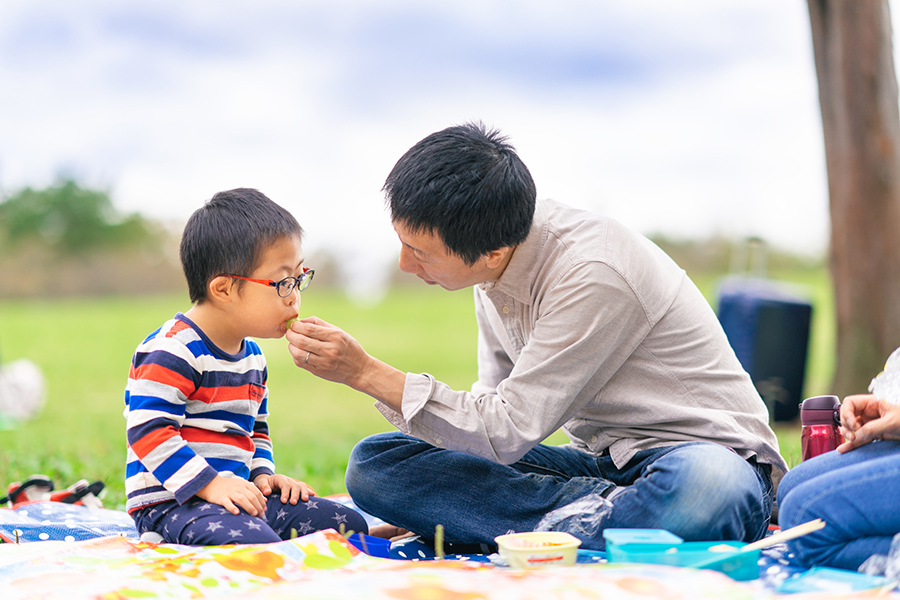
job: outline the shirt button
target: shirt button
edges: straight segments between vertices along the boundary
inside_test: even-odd
[[[439,438],[435,438],[435,445],[437,445],[439,446],[442,442],[441,438],[437,437]]]
[[[503,306],[502,311],[505,314],[509,314],[510,310],[511,309],[507,306]]]
[[[598,439],[598,437],[597,435],[593,435],[591,439],[591,443],[596,443]]]

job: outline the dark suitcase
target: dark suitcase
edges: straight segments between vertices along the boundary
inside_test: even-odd
[[[752,277],[733,277],[727,279],[720,285],[718,293],[718,318],[739,360],[749,375],[768,408],[771,421],[782,422],[795,420],[799,413],[799,405],[802,400],[812,309],[810,302],[773,281]]]

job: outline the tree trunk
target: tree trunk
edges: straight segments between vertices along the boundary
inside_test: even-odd
[[[835,294],[837,346],[834,394],[865,393],[871,378],[881,370],[888,355],[900,344],[900,145],[900,116],[898,112],[898,91],[892,51],[890,10],[887,0],[808,0],[822,116],[830,200],[831,228],[830,264]]]

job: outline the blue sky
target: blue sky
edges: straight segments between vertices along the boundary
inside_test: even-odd
[[[49,185],[61,174],[109,190],[118,209],[174,221],[182,220],[216,191],[241,186],[256,187],[292,211],[306,228],[308,251],[327,248],[340,258],[347,275],[362,280],[395,259],[397,242],[384,211],[380,188],[391,166],[408,147],[435,129],[475,119],[506,132],[533,173],[540,195],[607,214],[646,234],[661,232],[671,236],[758,235],[787,248],[820,253],[827,246],[827,195],[820,117],[805,0],[668,0],[594,1],[405,0],[312,2],[289,0],[126,3],[109,0],[3,0],[0,15],[0,191]]]

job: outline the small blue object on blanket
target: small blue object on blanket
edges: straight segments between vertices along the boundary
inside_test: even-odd
[[[371,556],[385,558],[389,558],[391,543],[389,540],[358,533],[354,533],[347,536],[347,540],[358,549]]]

